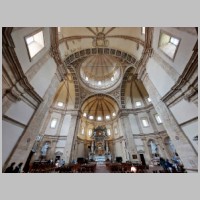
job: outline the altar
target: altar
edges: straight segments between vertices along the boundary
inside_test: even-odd
[[[106,161],[106,157],[104,156],[96,156],[94,157],[96,162],[102,162]]]
[[[103,162],[107,160],[111,160],[111,155],[109,150],[108,141],[107,129],[106,128],[102,126],[98,126],[97,128],[93,129],[93,132],[91,136],[92,141],[91,144],[91,151],[89,153],[89,159],[98,162]]]

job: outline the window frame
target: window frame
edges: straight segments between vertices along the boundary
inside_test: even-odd
[[[142,27],[141,28],[141,34],[144,35],[146,34],[146,27]],[[143,28],[145,29],[143,34]]]
[[[157,112],[155,115],[154,113],[154,117],[158,125],[163,124],[163,122],[159,115],[158,114]],[[161,121],[162,122],[158,122],[156,116],[158,115]]]
[[[166,31],[161,29],[160,31],[158,43],[158,47],[157,47],[162,54],[163,54],[172,61],[174,62],[177,52],[181,42],[181,38],[178,37],[173,34],[170,33]],[[173,58],[171,57],[165,52],[159,47],[161,46],[159,46],[162,34],[164,34],[170,37],[170,39],[171,41],[171,38],[174,38],[179,40],[179,41],[178,45],[176,45],[172,43],[169,41],[169,43],[170,43],[176,46],[176,49],[173,55]]]
[[[55,129],[57,125],[58,121],[58,118],[54,118],[54,116],[51,120],[50,124],[50,128],[53,129]],[[57,120],[56,121],[55,127],[52,127],[52,124],[53,120]]]
[[[38,29],[29,34],[24,37],[25,44],[28,54],[29,60],[31,61],[42,51],[43,51],[46,45],[46,43],[44,37],[44,28],[39,28],[41,29]],[[29,47],[26,40],[27,38],[32,37],[38,33],[41,32],[42,30],[43,37],[44,47],[40,50],[32,57],[31,57],[29,49]]]
[[[149,119],[147,117],[144,117],[140,118],[140,119],[143,127],[146,128],[150,127]],[[144,118],[147,122],[149,124],[146,126],[144,126],[143,122]]]
[[[136,101],[135,103],[135,107],[138,108],[142,107],[142,102],[140,101]],[[137,103],[140,103],[140,105],[137,105]]]

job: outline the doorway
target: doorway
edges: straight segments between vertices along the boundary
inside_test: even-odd
[[[142,165],[146,165],[145,158],[144,159],[144,154],[140,154],[140,159],[142,163]]]

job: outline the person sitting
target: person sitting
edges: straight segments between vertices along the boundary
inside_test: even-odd
[[[5,173],[13,173],[14,169],[15,162],[12,162],[10,166],[7,168],[6,167]]]

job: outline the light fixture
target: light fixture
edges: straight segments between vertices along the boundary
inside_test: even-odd
[[[94,117],[93,116],[89,116],[89,119],[94,119]]]
[[[84,78],[87,80],[85,81],[88,81],[88,77]]]
[[[136,167],[132,166],[131,168],[131,172],[136,173],[137,170]]]
[[[88,115],[85,113],[82,115],[85,117]]]
[[[115,112],[111,115],[116,116],[116,113]]]
[[[59,102],[56,104],[60,107],[62,107],[64,105],[63,102]]]

